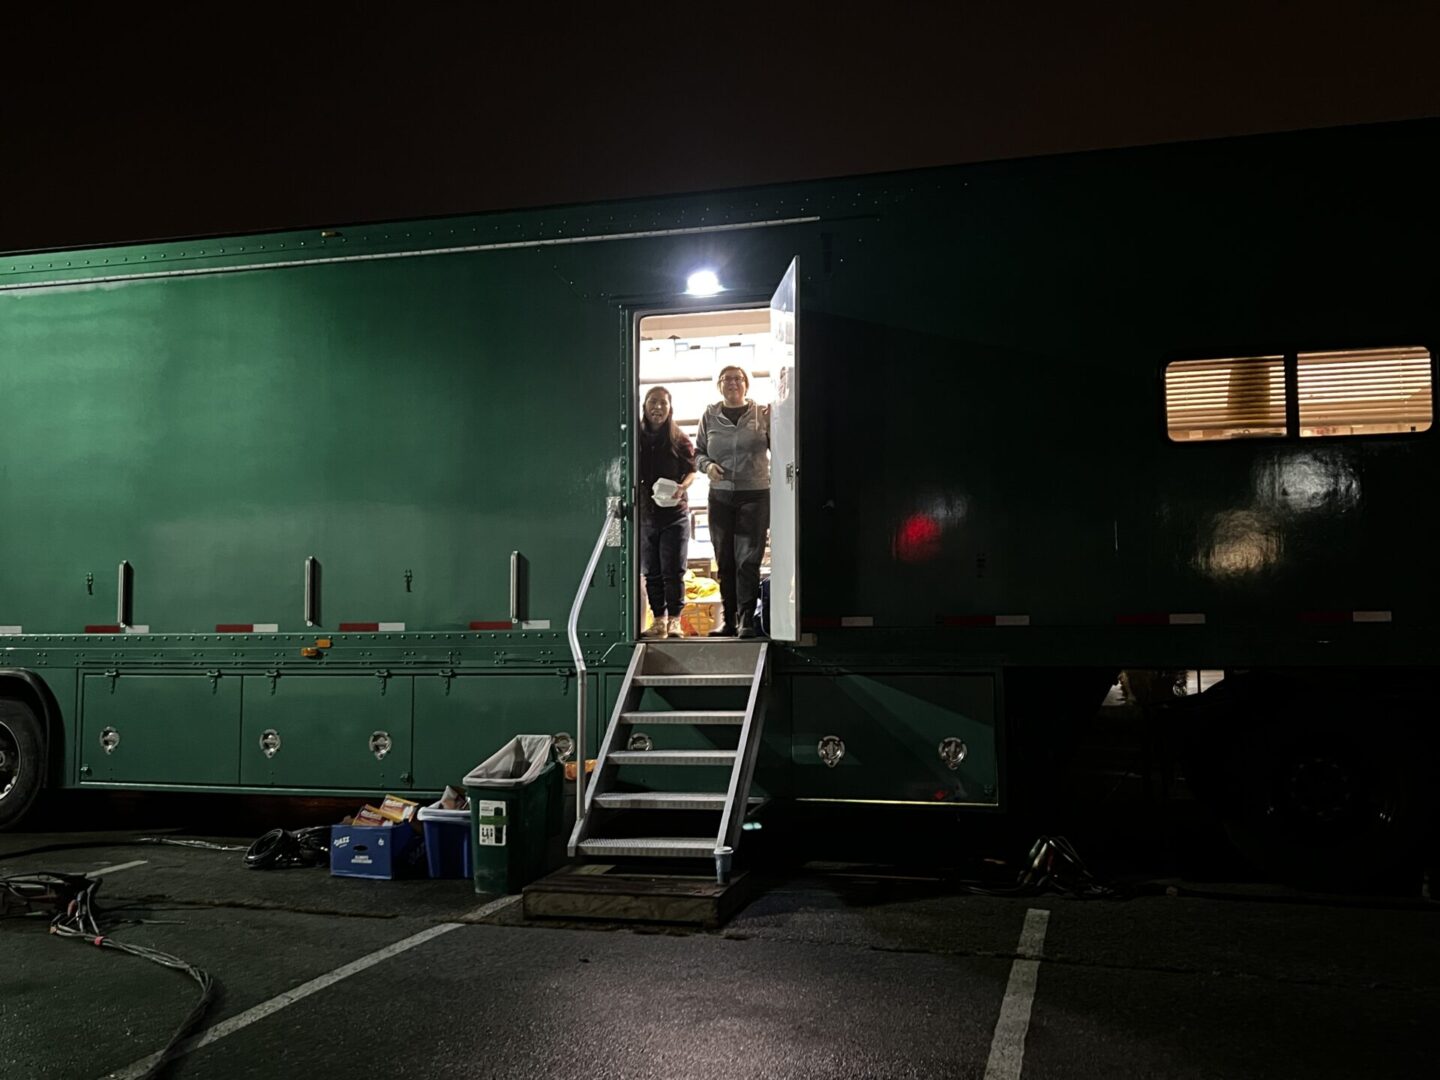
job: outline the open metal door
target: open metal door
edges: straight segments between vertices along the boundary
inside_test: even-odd
[[[800,624],[799,521],[798,339],[797,280],[798,258],[791,262],[770,302],[771,337],[769,367],[774,393],[770,423],[771,442],[770,535],[771,558],[769,636],[778,641],[796,641]]]

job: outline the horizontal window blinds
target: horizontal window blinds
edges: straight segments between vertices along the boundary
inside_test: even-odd
[[[1282,356],[1253,357],[1173,362],[1165,370],[1166,417],[1170,438],[1179,441],[1206,440],[1285,435],[1286,426],[1284,361]]]
[[[1431,358],[1427,349],[1418,347],[1299,353],[1297,359],[1297,380],[1300,433],[1301,437],[1422,431],[1432,426]]]

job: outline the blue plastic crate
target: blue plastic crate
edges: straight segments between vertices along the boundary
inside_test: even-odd
[[[332,825],[330,856],[332,875],[387,880],[405,875],[412,867],[412,847],[421,841],[410,822],[380,826]]]
[[[418,817],[423,826],[429,877],[436,878],[470,879],[473,875],[471,839],[471,816],[469,810],[448,810],[426,807],[419,810]]]

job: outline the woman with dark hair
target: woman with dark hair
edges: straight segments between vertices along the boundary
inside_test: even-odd
[[[684,578],[689,531],[687,491],[696,476],[694,445],[674,421],[671,395],[664,386],[653,387],[645,395],[639,429],[638,500],[640,507],[641,561],[647,596],[654,622],[642,637],[684,637],[680,616],[684,603]]]

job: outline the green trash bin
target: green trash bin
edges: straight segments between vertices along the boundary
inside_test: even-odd
[[[515,893],[544,873],[550,839],[557,827],[563,795],[562,772],[552,760],[552,737],[547,735],[519,735],[463,778],[470,804],[473,878],[476,893]]]

